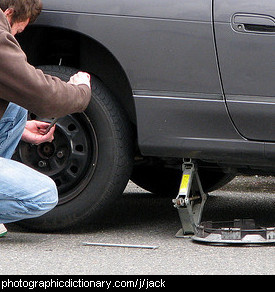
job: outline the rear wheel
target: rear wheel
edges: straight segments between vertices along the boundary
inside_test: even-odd
[[[182,175],[182,171],[179,169],[170,168],[166,168],[162,165],[135,165],[131,178],[132,181],[141,187],[149,191],[158,195],[171,197],[175,197],[178,193]],[[210,192],[215,190],[221,187],[232,180],[235,176],[235,174],[223,172],[221,168],[216,167],[208,168],[199,168],[199,173],[202,186],[205,192]]]
[[[19,222],[22,226],[41,231],[53,231],[67,228],[91,219],[98,215],[114,200],[123,193],[129,179],[132,168],[132,142],[129,121],[116,103],[112,95],[98,79],[92,76],[92,100],[84,113],[69,115],[59,119],[56,126],[55,137],[53,143],[46,143],[36,146],[21,142],[14,158],[51,177],[56,183],[59,193],[59,203],[55,209],[41,217]],[[56,76],[66,81],[77,71],[73,69],[59,66],[46,66],[41,68],[45,73]]]

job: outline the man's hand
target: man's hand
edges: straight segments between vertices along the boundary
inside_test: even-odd
[[[91,88],[90,81],[90,75],[88,73],[84,72],[81,72],[81,71],[76,74],[72,76],[68,82],[70,84],[79,85],[84,84],[88,86],[90,88]]]
[[[22,140],[25,142],[37,145],[43,143],[48,142],[52,142],[54,138],[54,135],[55,127],[54,125],[46,135],[46,131],[50,124],[44,122],[32,120],[33,121],[27,121],[24,132],[23,131]]]

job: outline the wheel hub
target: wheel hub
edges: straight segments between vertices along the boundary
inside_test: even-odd
[[[55,153],[55,147],[54,143],[51,143],[47,142],[42,144],[37,147],[37,152],[39,156],[43,159],[48,159],[52,158],[52,157]]]
[[[84,114],[75,114],[59,119],[57,123],[53,142],[48,142],[38,145],[38,146],[22,142],[20,143],[14,158],[35,169],[51,177],[56,183],[59,193],[59,204],[63,204],[76,197],[83,189],[91,177],[96,166],[98,152],[97,147],[97,141],[95,133],[91,124],[86,118]]]

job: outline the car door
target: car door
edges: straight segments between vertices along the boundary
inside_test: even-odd
[[[217,49],[217,53],[221,77],[222,84],[229,113],[235,126],[242,136],[248,139],[263,141],[275,141],[275,133],[274,129],[275,123],[275,0],[213,0],[214,29]]]

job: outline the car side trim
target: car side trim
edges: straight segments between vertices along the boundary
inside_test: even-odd
[[[180,98],[189,99],[194,99],[213,100],[222,100],[224,99],[222,95],[223,94],[213,94],[197,93],[177,92],[168,92],[166,91],[154,92],[146,90],[137,90],[133,91],[133,96],[138,98],[139,97],[146,98],[146,97],[150,98],[154,98],[173,99],[182,99]]]

